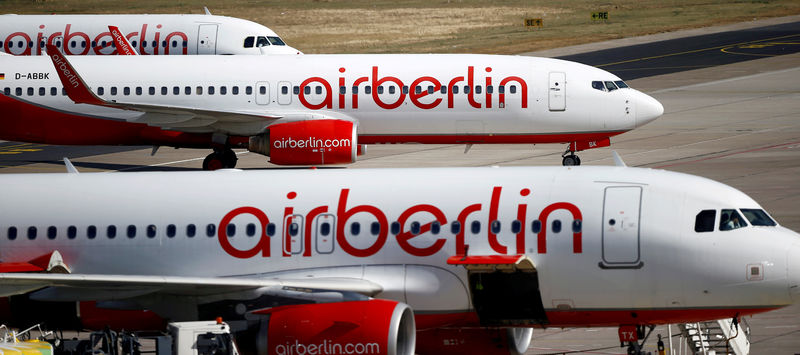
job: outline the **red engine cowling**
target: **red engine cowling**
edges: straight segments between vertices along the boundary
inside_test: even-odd
[[[267,135],[251,137],[248,150],[269,156],[271,163],[279,165],[308,165],[347,164],[355,162],[358,154],[357,133],[357,127],[355,123],[350,121],[334,119],[320,119],[316,120],[294,121],[269,125]]]
[[[418,355],[446,355],[450,354],[481,355],[520,355],[526,353],[532,337],[532,328],[511,328],[503,329],[469,328],[461,329],[450,328],[446,329],[437,329],[421,331],[417,334],[417,343],[416,350]]]
[[[266,328],[266,354],[367,354],[414,355],[416,334],[413,313],[408,305],[394,301],[383,300],[357,301],[283,306],[255,312],[261,314],[269,314],[269,319],[261,326]]]

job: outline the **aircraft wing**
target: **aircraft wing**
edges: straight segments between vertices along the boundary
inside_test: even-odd
[[[97,298],[106,298],[121,299],[155,293],[183,296],[199,297],[230,293],[260,290],[271,293],[276,293],[309,290],[325,290],[373,296],[383,291],[381,286],[370,281],[352,278],[337,278],[333,277],[323,278],[295,279],[235,277],[184,277],[141,275],[61,274],[35,273],[0,273],[0,298],[27,293],[47,288],[56,288],[49,299],[54,300],[61,298],[67,300],[80,299],[82,294],[89,294]]]
[[[253,135],[259,133],[274,120],[282,118],[282,115],[240,110],[205,110],[192,107],[185,107],[166,105],[151,105],[104,100],[93,93],[65,56],[54,45],[47,45],[47,51],[54,65],[69,98],[79,104],[87,104],[140,112],[145,113],[134,122],[183,131],[202,132],[223,131],[227,133],[241,135]]]

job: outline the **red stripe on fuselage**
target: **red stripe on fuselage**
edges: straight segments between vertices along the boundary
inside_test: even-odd
[[[549,323],[542,326],[553,327],[611,327],[621,325],[652,324],[656,325],[662,324],[688,323],[746,316],[774,310],[781,308],[780,306],[766,306],[764,307],[740,308],[717,308],[667,309],[609,310],[546,311]],[[448,327],[467,327],[480,326],[477,313],[469,312],[445,313],[415,314],[415,320],[418,330]]]
[[[476,134],[432,135],[421,134],[415,135],[358,135],[358,144],[411,143],[434,144],[534,144],[567,143],[578,141],[589,141],[602,139],[621,134],[626,131],[612,131],[610,132],[566,133],[542,134]]]

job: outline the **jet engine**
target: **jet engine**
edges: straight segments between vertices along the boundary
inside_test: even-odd
[[[368,354],[411,355],[415,354],[416,329],[412,310],[408,305],[394,301],[373,299],[370,300],[282,306],[254,312],[256,314],[265,314],[269,317],[262,322],[258,348],[258,354]]]
[[[496,355],[520,355],[526,353],[532,338],[533,328],[446,328],[422,331],[418,333],[416,350],[419,355],[477,354]]]
[[[357,124],[351,121],[335,119],[318,119],[314,120],[295,121],[280,123],[270,125],[266,134],[251,137],[249,143],[248,150],[271,157],[269,162],[279,165],[309,165],[346,164],[355,162],[359,149],[357,142]]]

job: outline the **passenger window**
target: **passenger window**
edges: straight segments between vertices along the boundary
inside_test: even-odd
[[[227,93],[227,87],[225,86],[221,86],[220,89],[220,95],[226,95]]]
[[[197,86],[195,92],[196,90],[196,95],[202,95],[203,93],[203,87],[201,86]]]
[[[431,223],[431,225],[430,232],[434,235],[436,235],[440,233],[441,229],[441,224],[437,221],[435,221]]]
[[[475,87],[475,93],[477,94],[481,94],[482,92],[482,87],[479,85]]]
[[[394,86],[389,86],[389,94],[395,94],[396,90],[396,87]]]
[[[696,215],[695,226],[694,228],[695,232],[711,232],[714,230],[714,226],[716,217],[716,210],[703,210]]]
[[[580,220],[574,220],[572,224],[572,232],[575,233],[581,233],[582,229],[582,221]]]
[[[736,229],[747,226],[744,220],[735,209],[722,209],[720,216],[720,231],[726,231]]]
[[[400,233],[401,227],[399,222],[396,221],[391,223],[390,230],[393,235],[397,235]]]
[[[520,232],[522,228],[522,223],[518,220],[513,220],[511,224],[511,229],[512,233],[516,233],[515,234]]]
[[[174,86],[173,89],[173,95],[177,95],[176,96],[180,94],[180,88],[178,86]]]
[[[234,237],[236,232],[236,228],[235,224],[230,223],[226,228],[226,233],[229,238]]]
[[[316,86],[315,91],[317,95],[318,93],[318,95],[322,94],[322,86]]]
[[[234,95],[238,95],[239,93],[239,87],[237,86],[233,86],[232,89],[232,94]]]
[[[185,95],[191,95],[191,93],[192,91],[190,86],[185,86],[184,91]]]
[[[299,233],[299,223],[291,223],[289,226],[289,235],[292,236],[297,236]]]
[[[477,234],[480,233],[481,227],[481,223],[478,221],[473,221],[471,224],[471,231],[473,234]]]
[[[376,236],[380,234],[381,228],[380,223],[376,221],[371,223],[370,231],[372,235]]]
[[[496,234],[500,233],[501,229],[501,222],[497,220],[493,221],[492,221],[490,226],[492,234]]]
[[[500,94],[504,94],[505,92],[505,87],[503,86],[498,86],[498,93]]]
[[[215,224],[207,224],[206,229],[206,235],[209,237],[214,237],[216,233],[216,228]]]
[[[113,225],[111,225],[107,227],[107,237],[110,239],[114,239],[116,236],[116,227]]]
[[[110,90],[110,94],[114,96],[118,95],[117,94],[117,87],[111,87]]]
[[[551,228],[554,234],[555,233],[560,233],[561,229],[561,221],[559,220],[554,220],[552,223]]]
[[[37,234],[37,228],[33,226],[32,226],[28,228],[28,234],[27,232],[28,239],[32,240],[36,238]]]
[[[468,86],[464,86],[464,94],[469,94],[470,92],[470,87]]]
[[[213,86],[209,86],[208,89],[208,94],[210,95],[214,95],[215,91],[215,87]]]
[[[38,91],[39,92],[39,96],[45,96],[46,92],[46,88],[42,87],[40,87]]]
[[[325,222],[321,224],[320,229],[320,233],[322,236],[326,236],[330,235],[331,231],[331,223]]]
[[[162,86],[161,89],[161,95],[165,95],[164,96],[168,94],[168,88],[164,86]],[[175,86],[176,96],[179,92],[179,89],[176,87]]]
[[[141,96],[143,92],[142,87],[136,87],[135,90],[135,92],[137,96]]]
[[[17,228],[12,226],[8,228],[8,232],[7,236],[9,240],[15,240],[17,237]]]
[[[404,94],[408,94],[409,92],[409,87],[406,85],[405,84],[402,88],[402,93]]]
[[[132,225],[129,225],[127,228],[127,237],[130,238],[135,238],[136,236],[136,226]]]
[[[492,94],[494,90],[492,89],[495,87],[491,86],[487,86],[487,93]]]
[[[87,238],[89,239],[93,239],[95,238],[97,234],[97,230],[96,226],[91,225],[87,227]]]
[[[454,94],[458,94],[459,92],[459,86],[453,86],[452,89],[452,93]]]
[[[366,86],[365,89],[365,94],[371,94],[371,86]]]
[[[104,88],[102,87],[98,87],[97,92],[99,96],[105,95],[104,94]],[[57,95],[57,92],[53,94],[53,95]]]
[[[131,92],[130,87],[124,87],[123,90],[123,94],[126,96],[130,95]]]
[[[186,233],[187,237],[191,238],[195,236],[196,234],[196,226],[193,224],[189,224],[186,228]]]
[[[351,233],[352,235],[357,236],[360,232],[360,226],[359,222],[353,222],[351,225]]]
[[[378,86],[377,89],[377,93],[379,94],[383,94],[384,92],[384,87],[382,86]]]
[[[612,91],[617,89],[616,85],[611,81],[605,81],[605,86],[608,91]]]
[[[254,46],[255,38],[254,36],[249,36],[244,39],[244,45],[243,43],[244,48],[251,48]]]
[[[422,91],[422,90],[421,86],[415,86],[415,92],[416,94],[420,94]]]
[[[447,92],[447,87],[443,85],[440,88],[440,93],[442,94],[446,94]]]
[[[311,87],[307,86],[304,86],[303,91],[305,95],[307,95],[311,94]]]
[[[352,86],[351,89],[352,94],[357,95],[358,93],[358,86]]]
[[[460,233],[461,229],[461,225],[459,221],[453,221],[451,224],[451,232],[452,234],[456,234]]]
[[[542,227],[541,221],[537,220],[533,220],[531,224],[531,229],[532,233],[537,234],[541,231],[541,225]]]
[[[253,93],[253,87],[251,86],[247,86],[245,90],[247,96],[248,95],[252,95]]]
[[[149,87],[148,92],[150,96],[155,95],[156,91],[156,88],[154,87]]]
[[[176,235],[176,226],[173,224],[169,224],[167,227],[166,231],[167,237],[172,238]]]
[[[415,221],[410,224],[410,227],[411,233],[415,235],[420,234],[421,230],[421,226],[420,223]]]
[[[47,235],[48,239],[55,239],[57,234],[57,228],[54,226],[50,226],[49,228],[48,226]]]
[[[293,94],[298,95],[299,95],[300,91],[300,90],[299,86],[294,86],[293,89]]]
[[[267,236],[271,236],[275,235],[276,229],[276,227],[274,223],[268,223],[268,224],[266,228],[266,232]]]
[[[513,85],[509,87],[509,90],[511,94],[517,93],[516,92],[517,90],[515,85]]]
[[[772,218],[767,215],[765,211],[760,209],[741,209],[741,211],[745,216],[752,226],[776,226],[776,222]]]
[[[16,88],[15,92],[16,96],[21,96],[22,94],[22,88]]]
[[[4,95],[9,96],[10,96],[11,91],[10,88],[4,88]]]
[[[248,237],[252,237],[254,236],[256,232],[256,228],[255,224],[251,223],[248,223],[246,227],[246,234]]]
[[[27,89],[27,95],[29,96],[33,96],[34,94],[34,88],[30,87],[28,88]]]
[[[77,230],[76,226],[69,226],[67,229],[67,235],[68,239],[75,239],[77,235]]]
[[[267,92],[266,86],[261,86],[260,85],[259,90],[260,95],[265,95]]]
[[[434,86],[428,86],[427,90],[428,94],[433,94],[433,93],[435,90]]]
[[[146,234],[148,238],[154,238],[156,235],[157,229],[155,225],[148,225],[147,229],[146,230]]]

